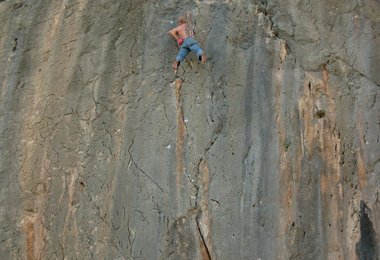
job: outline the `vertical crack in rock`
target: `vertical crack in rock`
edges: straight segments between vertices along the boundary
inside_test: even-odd
[[[136,232],[131,228],[130,224],[130,220],[128,218],[127,222],[128,238],[129,249],[128,251],[129,257],[134,258],[136,258],[133,255],[133,249],[136,237]]]
[[[209,176],[209,172],[205,156],[208,152],[218,137],[221,131],[219,126],[216,134],[214,134],[211,141],[207,145],[196,168],[196,175],[192,183],[195,188],[195,201],[194,210],[198,211],[194,219],[194,221],[196,226],[197,234],[194,234],[194,238],[198,238],[198,242],[200,247],[199,250],[202,259],[212,259],[212,246],[210,227],[210,218],[208,208]],[[182,80],[178,78],[175,82],[175,96],[176,100],[177,122],[176,156],[176,193],[177,209],[179,212],[184,209],[184,205],[181,204],[184,199],[183,195],[184,189],[184,185],[183,181],[185,172],[185,163],[184,159],[185,155],[184,146],[186,135],[186,124],[185,124],[183,111],[181,103],[181,94]]]
[[[356,246],[356,253],[359,260],[378,259],[378,253],[376,247],[377,243],[376,238],[376,234],[372,223],[368,215],[370,213],[370,209],[367,206],[364,201],[360,201],[360,211],[359,215],[360,219],[360,239]]]
[[[207,158],[207,154],[218,138],[223,128],[222,122],[218,127],[213,136],[211,140],[207,145],[204,150],[197,165],[196,171],[196,175],[193,184],[195,188],[195,207],[200,210],[199,214],[196,219],[201,240],[199,241],[203,243],[201,246],[202,255],[203,259],[214,259],[216,258],[213,252],[212,247],[213,242],[211,236],[211,218],[209,212],[209,207],[208,203],[209,199],[209,190],[210,180],[208,164],[206,158]]]
[[[177,110],[177,126],[176,149],[176,192],[177,210],[183,209],[183,205],[180,204],[183,202],[183,196],[182,196],[184,188],[184,184],[183,182],[185,170],[184,151],[184,145],[186,133],[186,127],[184,119],[184,116],[181,104],[181,95],[182,79],[176,79],[175,84],[176,112]]]

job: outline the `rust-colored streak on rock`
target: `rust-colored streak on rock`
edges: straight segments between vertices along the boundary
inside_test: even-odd
[[[26,254],[26,259],[29,260],[42,259],[43,250],[45,242],[44,239],[46,235],[46,230],[42,223],[42,217],[33,212],[27,212],[22,221],[25,234]]]
[[[357,160],[357,164],[358,182],[361,189],[365,188],[367,184],[366,179],[366,166],[365,161],[363,155],[363,148],[365,147],[364,134],[362,115],[358,115],[357,129],[360,142],[360,146],[356,151]]]
[[[361,149],[360,151],[357,152],[357,160],[358,166],[357,164],[358,174],[358,181],[361,189],[365,188],[366,184],[367,184],[366,179],[366,168],[362,153]]]
[[[335,132],[336,118],[336,108],[334,94],[330,93],[329,80],[329,73],[325,65],[323,66],[322,73],[322,92],[326,97],[327,101],[326,108],[326,119],[319,119],[321,122],[321,144],[325,166],[323,177],[324,181],[324,189],[321,187],[324,205],[323,205],[326,217],[326,221],[325,226],[330,228],[327,229],[328,244],[328,256],[337,259],[343,259],[342,251],[342,247],[339,230],[342,228],[340,224],[343,218],[343,208],[342,210],[343,192],[342,183],[343,183],[340,165],[341,157],[341,141],[339,135]]]
[[[324,243],[325,249],[329,257],[335,257],[342,260],[340,239],[339,239],[341,226],[338,226],[343,217],[343,213],[341,207],[343,197],[341,169],[339,164],[340,160],[340,140],[339,135],[335,132],[336,118],[336,108],[333,96],[330,92],[329,81],[329,74],[326,66],[322,66],[321,77],[313,73],[306,74],[304,85],[304,91],[299,103],[300,119],[303,124],[303,133],[300,137],[305,148],[304,156],[315,159],[316,168],[320,163],[320,171],[312,174],[319,174],[320,194],[321,204],[321,216],[320,223],[323,235],[326,239]],[[320,162],[317,161],[320,157]]]
[[[330,91],[328,83],[329,77],[328,72],[325,65],[322,71],[322,90],[327,99],[327,105],[326,103],[327,111],[326,120],[321,120],[321,144],[324,157],[323,158],[326,163],[327,167],[326,171],[328,172],[328,182],[330,186],[328,191],[334,191],[336,196],[334,198],[338,199],[338,198],[342,199],[343,194],[341,192],[341,183],[342,179],[340,166],[339,162],[340,162],[341,147],[340,140],[339,136],[335,133],[336,117],[336,109],[335,102]],[[338,210],[338,205],[334,205],[337,206],[335,210]]]
[[[211,220],[209,212],[209,185],[210,181],[208,164],[206,160],[202,160],[199,166],[200,180],[201,187],[200,188],[202,193],[199,208],[200,206],[200,212],[201,214],[197,222],[200,234],[202,239],[201,244],[202,259],[213,259],[213,253],[212,246],[211,229],[210,231],[211,224]]]
[[[279,224],[279,234],[282,238],[283,242],[278,250],[284,252],[285,259],[289,255],[287,244],[291,243],[289,236],[286,235],[294,218],[295,212],[295,200],[294,195],[296,187],[295,184],[299,178],[300,174],[302,155],[301,146],[294,143],[294,141],[289,139],[289,131],[291,131],[287,124],[290,118],[284,118],[283,103],[283,98],[281,94],[284,75],[283,63],[286,57],[286,46],[285,41],[280,40],[276,49],[277,51],[277,69],[274,73],[275,100],[276,100],[274,108],[276,117],[276,128],[278,132],[279,148],[279,156],[280,182],[281,192],[280,190],[281,216],[281,221]],[[294,113],[291,113],[291,117],[294,117]]]
[[[292,181],[292,170],[291,157],[289,157],[287,152],[288,148],[285,144],[288,141],[286,135],[287,135],[286,131],[287,127],[286,127],[282,117],[281,110],[282,105],[281,94],[281,86],[283,79],[284,74],[282,62],[285,60],[286,54],[285,41],[280,41],[277,49],[278,51],[278,70],[275,72],[274,77],[275,92],[276,100],[275,104],[276,124],[278,130],[279,140],[280,160],[281,184],[280,186],[285,188],[282,192],[281,201],[282,208],[287,211],[291,208],[292,204],[293,191],[291,183]]]
[[[48,200],[49,191],[49,186],[48,182],[49,178],[49,174],[48,170],[50,167],[50,162],[47,157],[47,152],[45,151],[41,164],[39,167],[40,171],[37,176],[30,173],[36,170],[32,158],[34,153],[29,153],[27,148],[28,160],[32,161],[31,163],[27,163],[21,172],[21,178],[20,183],[25,195],[26,195],[24,203],[24,215],[21,223],[25,233],[25,237],[26,257],[28,260],[33,259],[42,259],[44,251],[47,230],[43,223],[46,223],[45,214],[46,210],[45,206]],[[32,179],[35,181],[32,186],[26,182]]]
[[[182,80],[178,79],[175,82],[176,109],[177,111],[177,127],[176,150],[176,182],[177,200],[177,204],[180,200],[183,188],[183,179],[185,166],[184,163],[184,146],[186,131],[186,125],[185,125],[183,112],[181,104],[181,94]]]
[[[50,194],[58,191],[58,189],[51,190],[50,183],[52,176],[51,170],[58,167],[53,165],[49,158],[53,156],[49,153],[56,139],[55,135],[62,119],[58,109],[52,109],[48,106],[56,102],[60,94],[64,95],[67,86],[62,82],[68,82],[76,68],[77,54],[80,50],[77,39],[81,28],[81,23],[68,23],[72,20],[79,19],[83,12],[76,12],[71,16],[67,16],[67,3],[51,2],[51,12],[46,21],[33,25],[34,31],[40,31],[44,38],[36,37],[34,51],[36,55],[26,55],[30,72],[23,76],[28,81],[29,91],[28,98],[31,102],[21,104],[21,110],[26,111],[22,118],[21,140],[20,144],[23,164],[18,176],[23,198],[23,214],[21,224],[24,235],[24,259],[45,259],[47,254],[47,232],[51,238],[56,235],[43,223],[49,223],[51,215],[47,215]],[[84,10],[87,0],[79,0],[78,5],[78,10]],[[60,89],[54,89],[57,82],[55,70],[59,70]],[[66,35],[66,43],[62,44],[60,34]],[[60,154],[60,160],[64,161],[65,154]],[[50,97],[56,97],[55,101],[50,103]],[[49,131],[49,138],[43,135]],[[65,26],[66,22],[72,26]],[[48,69],[51,73],[44,73]],[[51,64],[59,64],[52,67]]]
[[[200,242],[200,255],[202,260],[211,260],[211,257],[207,246],[206,241],[202,233],[202,231],[199,222],[197,222],[198,235],[198,239]]]
[[[326,108],[326,120],[320,119],[321,123],[320,139],[322,150],[324,156],[323,158],[327,165],[327,171],[331,174],[328,174],[328,180],[331,186],[331,180],[334,184],[334,185],[338,184],[341,178],[339,162],[340,162],[340,140],[337,136],[333,130],[336,123],[336,109],[334,101],[331,97],[331,95],[328,84],[329,78],[328,72],[325,65],[322,71],[322,83],[320,91],[322,95],[326,96],[327,101]]]
[[[31,260],[35,259],[34,255],[34,239],[35,241],[34,234],[34,224],[32,219],[30,218],[26,220],[25,227],[24,226],[26,237],[26,250],[27,260]]]

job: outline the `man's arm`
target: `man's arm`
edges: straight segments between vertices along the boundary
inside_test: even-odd
[[[176,39],[174,40],[178,40],[177,33],[177,32],[176,28],[173,29],[168,32],[169,36],[170,35],[174,38]]]

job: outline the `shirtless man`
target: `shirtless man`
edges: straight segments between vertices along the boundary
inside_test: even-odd
[[[181,16],[179,19],[179,25],[167,33],[177,40],[177,42],[180,47],[178,54],[172,66],[175,72],[176,73],[181,61],[183,61],[187,54],[191,51],[197,54],[200,61],[201,61],[203,65],[206,61],[206,57],[203,52],[198,43],[194,38],[194,32],[192,28],[188,28],[188,25],[186,21],[185,17]]]

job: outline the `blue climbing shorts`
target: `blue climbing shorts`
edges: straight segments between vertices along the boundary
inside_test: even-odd
[[[176,61],[183,61],[190,51],[194,52],[198,57],[200,59],[203,52],[199,45],[195,40],[195,39],[191,37],[187,37],[189,38],[186,38],[180,48],[177,56],[176,57]]]

